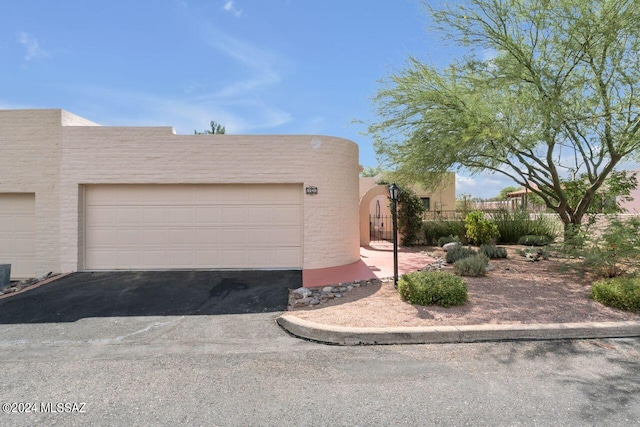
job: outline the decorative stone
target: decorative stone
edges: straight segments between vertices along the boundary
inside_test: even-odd
[[[313,293],[310,289],[302,287],[299,288],[293,291],[294,295],[295,298],[299,298],[311,296]]]
[[[353,290],[354,286],[350,285],[346,287],[347,291],[349,291]]]
[[[461,246],[462,245],[458,242],[451,242],[444,244],[442,248],[445,252],[448,252],[449,250],[459,246]]]
[[[331,286],[327,286],[323,288],[322,287],[322,292],[327,293],[329,293],[333,291],[333,287]]]
[[[312,299],[309,303],[311,305],[316,305],[320,304],[320,300],[316,298]]]

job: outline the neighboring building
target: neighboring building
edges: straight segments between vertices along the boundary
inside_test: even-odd
[[[375,177],[360,177],[360,225],[361,245],[369,245],[370,238],[376,234],[388,236],[390,229],[390,223],[389,218],[391,214],[388,195],[387,187],[376,185],[384,177],[380,175]],[[434,191],[429,191],[418,185],[409,186],[422,201],[426,209],[425,216],[436,216],[448,211],[455,211],[455,173],[450,172],[442,188]]]
[[[353,142],[335,137],[292,135],[176,135],[171,127],[103,127],[62,110],[3,110],[0,115],[0,263],[11,263],[13,278],[40,276],[49,273],[84,270],[161,269],[311,269],[345,265],[359,260],[358,211],[358,146]]]
[[[640,214],[640,169],[631,172],[636,173],[636,179],[638,182],[638,184],[634,190],[630,193],[630,197],[634,200],[629,201],[623,200],[619,200],[619,204],[621,208],[625,209],[625,213],[636,214]]]

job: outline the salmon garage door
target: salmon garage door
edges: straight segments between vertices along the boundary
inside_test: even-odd
[[[35,193],[0,193],[0,264],[11,264],[11,278],[15,279],[35,277]]]
[[[299,269],[302,265],[302,186],[285,184],[233,185],[85,185],[85,239],[84,244],[86,270],[117,269],[273,269]]]

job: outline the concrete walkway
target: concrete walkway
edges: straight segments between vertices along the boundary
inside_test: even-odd
[[[596,322],[549,324],[497,324],[454,326],[377,328],[347,327],[322,324],[300,319],[290,312],[286,312],[277,319],[277,323],[290,333],[301,338],[324,343],[347,345],[404,344],[477,342],[484,341],[574,339],[635,337],[640,336],[640,322]],[[361,260],[355,263],[338,267],[303,271],[303,286],[310,288],[368,279],[389,277],[393,276],[393,247],[391,243],[381,242],[360,249]],[[421,269],[434,260],[426,255],[401,247],[398,255],[400,275]]]
[[[393,244],[389,242],[372,242],[370,246],[360,247],[360,261],[348,265],[328,268],[303,270],[303,287],[311,288],[369,279],[391,277],[393,276]],[[400,247],[398,255],[398,265],[399,275],[419,270],[435,260],[431,257],[409,249]]]

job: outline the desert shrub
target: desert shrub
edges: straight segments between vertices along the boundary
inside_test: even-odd
[[[608,219],[607,225],[601,234],[593,236],[593,234],[588,237],[587,245],[583,245],[582,249],[578,255],[583,257],[583,266],[587,268],[597,276],[606,278],[619,276],[629,271],[637,271],[640,263],[640,218],[633,218],[623,221],[616,216]]]
[[[484,218],[484,213],[480,211],[473,211],[466,215],[464,222],[466,229],[466,236],[470,242],[479,245],[489,243],[491,239],[499,237],[499,232],[497,227],[491,220]]]
[[[428,221],[424,221],[422,227],[426,244],[431,245],[435,245],[440,238],[451,236],[457,237],[460,242],[464,237],[465,232],[464,223],[461,221],[433,220]]]
[[[424,305],[428,305],[435,304],[443,307],[447,307],[464,304],[468,300],[467,290],[467,286],[464,280],[451,274],[439,271],[426,271],[406,274],[400,277],[398,284],[398,291],[402,299],[413,304]]]
[[[591,298],[605,305],[623,310],[635,312],[640,312],[640,278],[617,277],[611,278],[603,279],[594,283],[592,287]]]
[[[494,246],[496,245],[481,245],[478,252],[483,255],[490,259],[496,259],[507,258],[507,252],[505,248]]]
[[[453,266],[455,274],[462,276],[469,276],[473,277],[484,276],[486,275],[486,266],[489,260],[486,256],[482,255],[475,255],[473,256],[467,257],[459,260],[454,263]]]
[[[518,244],[530,246],[545,246],[552,242],[551,241],[548,236],[538,235],[525,235],[518,240]]]
[[[443,247],[445,244],[453,242],[458,242],[461,240],[456,236],[450,235],[448,236],[444,236],[439,238],[437,242],[438,246]]]
[[[477,254],[475,250],[467,247],[458,246],[451,249],[447,251],[445,259],[447,263],[451,264],[461,259],[472,256]]]
[[[498,241],[503,244],[517,244],[520,238],[526,235],[538,235],[547,236],[551,242],[558,236],[558,225],[557,221],[546,215],[538,215],[532,216],[528,211],[522,210],[517,210],[511,211],[503,209],[493,213],[491,216],[494,223],[497,227],[500,235]]]

